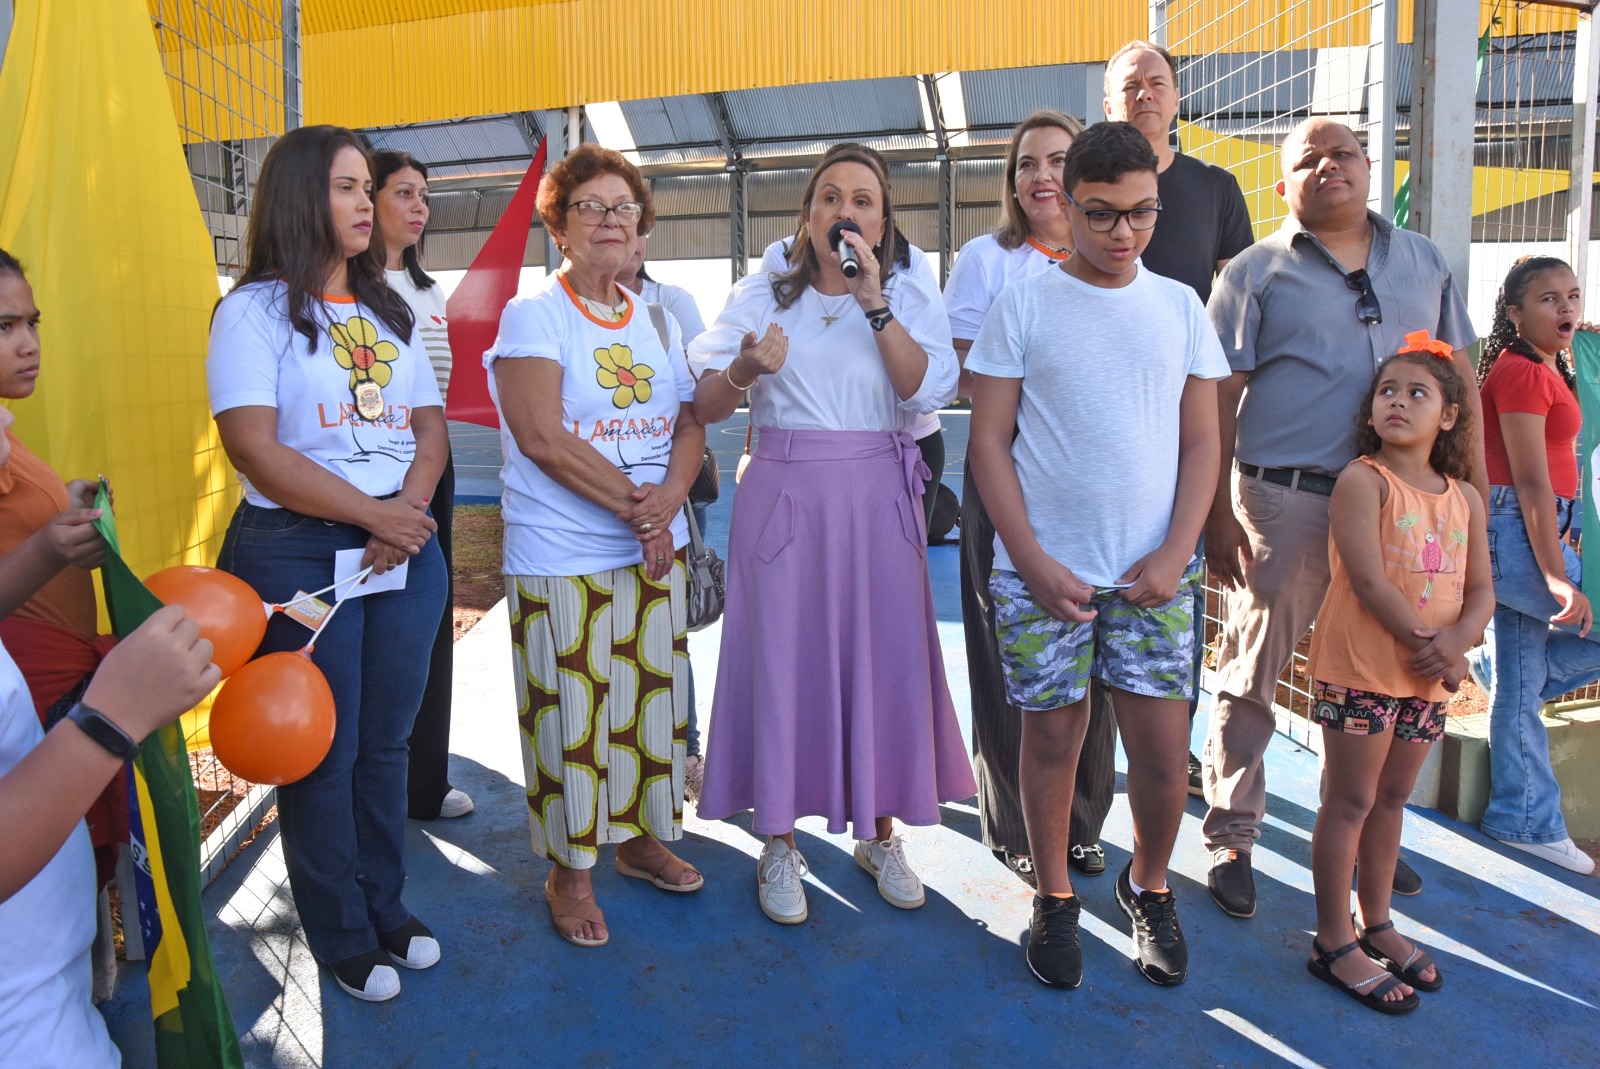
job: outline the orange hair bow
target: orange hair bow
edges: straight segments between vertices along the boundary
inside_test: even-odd
[[[1453,349],[1449,343],[1431,337],[1426,329],[1411,332],[1405,335],[1406,344],[1398,350],[1398,354],[1419,353],[1430,353],[1444,359],[1452,359]]]

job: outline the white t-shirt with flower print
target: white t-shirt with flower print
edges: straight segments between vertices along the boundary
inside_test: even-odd
[[[513,300],[503,313],[495,345],[483,355],[492,399],[502,415],[504,574],[531,576],[578,576],[638,564],[642,553],[636,535],[612,513],[553,481],[519,450],[505,422],[493,372],[496,360],[535,357],[554,361],[562,367],[562,426],[591,446],[635,483],[660,483],[666,472],[682,403],[693,400],[694,382],[683,355],[683,342],[677,322],[668,315],[669,344],[666,351],[645,307],[624,291],[627,309],[615,323],[602,320],[583,307],[561,275],[548,277],[536,291]],[[675,548],[687,543],[686,522],[680,512],[671,525]]]
[[[206,365],[208,392],[213,415],[238,407],[263,406],[277,409],[277,439],[375,498],[399,491],[416,449],[411,419],[416,408],[443,407],[433,371],[421,349],[393,332],[373,312],[349,298],[324,298],[310,307],[319,328],[315,349],[289,322],[283,282],[259,282],[239,287],[222,299],[213,316]],[[358,413],[352,388],[369,380],[381,389],[383,413],[370,422]],[[241,474],[247,501],[263,508],[281,507],[258,492]]]

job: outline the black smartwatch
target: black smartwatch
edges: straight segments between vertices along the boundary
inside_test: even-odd
[[[895,318],[889,306],[884,307],[874,310],[865,313],[874,331],[881,332]]]
[[[99,711],[79,701],[68,712],[65,718],[75,723],[83,733],[110,753],[124,761],[134,759],[140,747],[124,730]]]

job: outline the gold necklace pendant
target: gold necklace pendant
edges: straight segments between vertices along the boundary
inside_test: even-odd
[[[843,312],[849,301],[853,299],[853,295],[846,293],[843,297],[840,304],[830,309],[818,292],[819,303],[823,305],[824,311],[821,317],[826,329],[830,327],[842,317]]]

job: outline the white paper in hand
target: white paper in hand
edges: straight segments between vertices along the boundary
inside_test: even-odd
[[[336,552],[334,582],[340,584],[335,591],[337,601],[349,597],[359,597],[374,593],[405,588],[409,565],[409,560],[379,575],[374,573],[367,576],[364,582],[345,582],[362,571],[362,559],[366,551],[363,547]]]

